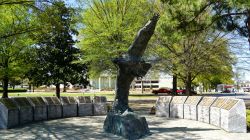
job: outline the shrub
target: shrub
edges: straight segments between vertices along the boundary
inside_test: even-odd
[[[250,130],[250,110],[248,108],[246,111],[246,116],[247,114],[246,118],[247,116],[247,129]]]

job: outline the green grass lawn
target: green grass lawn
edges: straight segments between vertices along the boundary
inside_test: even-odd
[[[249,131],[250,129],[250,109],[248,109],[246,110],[247,118],[247,127]]]
[[[114,92],[108,91],[100,91],[102,92],[86,93],[71,93],[63,92],[62,91],[61,96],[92,96],[106,96],[108,101],[113,101],[115,96]],[[15,93],[9,93],[9,97],[34,97],[41,96],[45,97],[50,96],[56,96],[55,93],[56,92],[19,92]],[[155,100],[159,97],[152,94],[147,93],[143,94],[133,93],[129,95],[129,100]],[[0,93],[0,97],[1,95],[3,93]]]

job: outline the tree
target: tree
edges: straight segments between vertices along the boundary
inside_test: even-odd
[[[188,1],[183,1],[182,3],[173,1],[174,2],[169,2],[162,5],[164,10],[159,23],[157,37],[157,44],[161,45],[153,48],[163,60],[167,66],[168,71],[182,79],[185,84],[188,96],[191,93],[192,81],[199,75],[203,73],[211,73],[211,71],[219,65],[221,67],[231,67],[232,58],[227,46],[227,40],[224,35],[217,31],[206,27],[211,24],[212,20],[211,10],[209,9],[203,10],[202,14],[196,15],[201,11],[203,6],[207,2],[199,1],[192,2]]]
[[[34,61],[37,66],[30,71],[31,76],[36,75],[33,79],[33,82],[44,84],[54,84],[56,87],[56,94],[59,99],[60,96],[60,84],[76,80],[85,80],[86,85],[86,73],[87,69],[85,65],[81,64],[73,63],[79,60],[80,56],[80,51],[73,45],[77,42],[72,36],[77,35],[77,31],[76,31],[74,26],[75,22],[74,17],[74,9],[66,6],[63,1],[54,1],[52,5],[45,7],[44,12],[39,15],[40,21],[44,25],[44,29],[36,34],[35,35],[38,40],[36,52],[37,57]]]
[[[28,7],[24,7],[20,5],[0,5],[1,6],[0,11],[0,19],[1,17],[0,27],[0,78],[3,82],[3,93],[2,97],[4,98],[8,98],[8,87],[9,79],[17,78],[18,77],[23,76],[26,71],[27,71],[25,54],[28,52],[29,48],[33,43],[33,41],[29,38],[29,34],[26,33],[28,32],[22,32],[25,28],[26,30],[29,25],[33,25],[33,14],[34,13],[30,12]]]
[[[116,67],[113,65],[111,60],[117,57],[122,55],[126,52],[140,27],[146,23],[149,18],[153,13],[153,7],[149,1],[141,0],[89,0],[85,1],[86,6],[87,5],[82,14],[83,19],[82,20],[83,27],[80,33],[80,41],[82,41],[78,44],[84,52],[83,62],[88,64],[89,72],[91,76],[96,76],[105,70],[112,72],[116,71]]]

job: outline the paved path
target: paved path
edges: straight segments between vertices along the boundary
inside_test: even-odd
[[[103,123],[105,116],[94,116],[90,117],[78,117],[62,119],[40,122],[25,125],[25,126],[7,130],[0,130],[0,139],[16,140],[29,139],[34,139],[38,140],[41,139],[52,140],[56,139],[75,140],[106,140],[122,140],[123,138],[112,134],[108,134],[104,133],[102,129]],[[218,128],[208,124],[195,121],[180,119],[169,119],[146,115],[147,120],[151,131],[151,135],[141,139],[146,140],[165,140],[170,139],[177,140],[177,139],[184,140],[182,139],[191,140],[203,139],[206,140],[246,140],[250,138],[250,133],[228,133]]]

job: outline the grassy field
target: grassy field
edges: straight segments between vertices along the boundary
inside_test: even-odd
[[[250,129],[250,110],[248,109],[246,110],[247,118],[247,127],[249,131]]]
[[[110,91],[104,91],[106,92],[101,91],[103,92],[99,92],[83,93],[68,93],[63,92],[62,91],[61,96],[92,96],[90,97],[97,96],[106,96],[108,100],[109,101],[113,101],[115,96],[114,92]],[[41,96],[45,97],[52,96],[56,96],[55,93],[56,92],[27,92],[23,93],[19,92],[21,93],[9,93],[9,97],[34,97]],[[131,93],[129,97],[130,100],[141,100],[145,99],[150,100],[155,100],[159,97],[152,94],[146,93],[145,94]],[[1,96],[2,92],[0,95]]]

